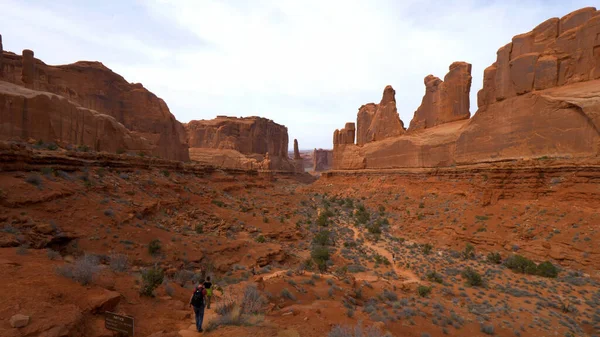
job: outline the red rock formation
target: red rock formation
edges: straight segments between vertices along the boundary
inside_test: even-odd
[[[208,152],[203,149],[221,149],[234,150],[251,159],[261,162],[264,158],[265,154],[269,152],[272,169],[294,171],[294,164],[289,159],[287,154],[288,144],[287,127],[278,124],[269,119],[258,117],[248,117],[242,118],[219,116],[212,120],[195,120],[185,124],[192,160],[198,160]],[[249,165],[253,167],[254,163]]]
[[[300,155],[298,144],[298,143],[297,139],[294,139],[294,159],[302,159],[302,157]]]
[[[314,149],[313,154],[313,171],[317,172],[329,170],[333,165],[333,151],[331,150],[318,149]]]
[[[22,56],[4,52],[2,61],[4,72],[3,80],[38,91],[50,92],[64,97],[70,101],[83,107],[112,117],[135,135],[148,140],[143,148],[152,154],[168,159],[188,161],[189,157],[184,128],[170,112],[165,102],[147,90],[140,84],[130,84],[122,77],[98,62],[81,62],[60,66],[49,66],[35,58],[32,51],[24,50]],[[40,130],[29,130],[33,133],[50,135],[53,133]],[[35,124],[40,128],[48,128],[47,125]],[[138,148],[126,148],[123,150],[141,150]],[[56,139],[41,139],[45,141],[53,141]],[[88,137],[80,135],[79,139]],[[97,150],[108,150],[101,147]],[[48,110],[54,110],[53,106]]]
[[[464,119],[468,119],[470,116],[469,106],[470,107],[469,93],[472,79],[471,74],[471,64],[464,62],[453,62],[449,68],[449,73],[445,76],[443,81],[432,75],[428,75],[425,79],[426,92],[423,98],[421,105],[414,114],[414,116],[410,124],[409,131],[433,127],[437,125]]]
[[[600,13],[593,8],[585,8],[562,17],[547,20],[529,32],[514,37],[512,42],[498,50],[496,62],[484,71],[483,87],[478,94],[478,110],[472,119],[459,120],[431,127],[425,122],[427,129],[417,133],[412,132],[378,141],[364,143],[359,141],[360,146],[349,144],[339,145],[334,142],[334,169],[343,169],[422,167],[436,167],[498,161],[544,157],[596,158],[600,153]],[[426,94],[423,106],[416,112],[411,128],[428,117],[421,117],[424,106],[432,106]],[[372,107],[363,108],[365,121],[372,117],[371,125],[376,122]],[[436,78],[428,77],[428,87],[440,89],[442,85]],[[362,141],[365,134],[359,121],[359,137]]]
[[[362,145],[372,141],[381,140],[403,134],[405,131],[403,122],[400,119],[396,108],[395,93],[394,89],[389,85],[385,87],[382,98],[379,104],[370,103],[362,106],[359,110],[357,117],[357,144]]]
[[[49,93],[32,90],[6,82],[0,81],[0,139],[38,139],[55,141],[59,143],[88,145],[92,150],[114,152],[123,149],[150,152],[153,146],[151,142],[128,130],[121,124],[111,117],[89,109],[81,107],[61,96]]]
[[[344,128],[340,130],[335,129],[334,134],[334,138],[333,142],[334,146],[339,145],[354,144],[355,136],[355,124],[350,122],[346,123]]]

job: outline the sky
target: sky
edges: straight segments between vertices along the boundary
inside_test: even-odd
[[[296,137],[301,149],[332,148],[332,131],[356,120],[357,109],[363,104],[380,101],[384,87],[389,84],[395,88],[399,115],[407,128],[425,93],[424,77],[430,74],[443,78],[454,60],[472,63],[471,114],[477,110],[476,93],[481,88],[484,69],[495,61],[497,49],[510,42],[513,36],[530,30],[548,18],[561,17],[576,9],[593,5],[592,1],[564,0],[249,0],[97,0],[0,0],[2,11],[0,26],[4,49],[20,54],[23,49],[33,49],[36,57],[51,65],[67,64],[82,60],[98,60],[133,83],[140,83],[166,101],[171,111],[179,121],[211,119],[218,115],[265,117],[287,126],[291,148]]]

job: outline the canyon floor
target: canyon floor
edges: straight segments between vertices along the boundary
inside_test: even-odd
[[[327,172],[317,179],[308,175],[289,175],[170,166],[149,158],[129,158],[35,148],[29,152],[5,146],[0,181],[0,283],[0,336],[113,336],[104,326],[103,312],[107,310],[135,317],[135,336],[195,336],[192,311],[187,304],[195,282],[210,274],[218,287],[204,322],[206,336],[353,336],[336,325],[373,329],[368,336],[536,336],[592,336],[600,333],[600,288],[598,268],[598,215],[600,164],[547,159],[444,169],[377,172]],[[8,321],[17,313],[31,317],[26,327],[13,328]],[[150,271],[162,271],[163,278],[144,295]]]

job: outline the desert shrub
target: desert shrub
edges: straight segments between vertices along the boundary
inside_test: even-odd
[[[422,245],[422,250],[423,254],[427,255],[431,253],[433,246],[431,244],[427,243],[427,244]]]
[[[480,274],[476,271],[470,267],[468,267],[462,272],[462,276],[466,281],[467,285],[474,287],[481,286],[483,285],[483,280]]]
[[[184,287],[188,282],[197,283],[201,280],[196,279],[200,277],[193,272],[189,270],[180,270],[175,273],[173,280],[177,283],[182,287]]]
[[[110,217],[114,217],[114,211],[111,209],[108,209],[104,210],[103,214],[106,216]]]
[[[16,254],[19,255],[27,255],[28,253],[28,249],[30,247],[26,244],[22,245],[20,245],[16,250]]]
[[[419,287],[418,285],[417,291],[419,295],[419,296],[423,297],[427,297],[431,292],[432,288],[427,286],[421,285]]]
[[[195,228],[195,232],[198,234],[202,234],[203,232],[204,227],[202,223],[197,223],[199,224],[196,224]]]
[[[164,271],[156,266],[153,267],[142,271],[142,285],[140,289],[140,294],[146,296],[153,296],[153,291],[163,282],[164,278]]]
[[[330,231],[326,230],[323,230],[318,233],[315,236],[313,240],[313,243],[318,245],[325,246],[329,245],[330,241]]]
[[[482,332],[489,335],[493,335],[494,333],[494,326],[492,325],[482,324],[481,327],[481,332]]]
[[[544,277],[555,278],[558,276],[558,272],[559,272],[558,268],[548,261],[547,261],[540,263],[537,267],[537,274]]]
[[[346,198],[345,201],[345,207],[350,208],[354,208],[354,204],[353,199],[349,198]]]
[[[382,232],[380,226],[381,225],[377,222],[376,222],[371,225],[367,226],[367,229],[369,233],[374,234],[381,234]]]
[[[167,170],[162,170],[161,173],[164,177],[168,177],[170,176],[170,172]]]
[[[356,220],[358,224],[366,224],[370,219],[370,214],[363,204],[359,205],[355,215],[356,215]]]
[[[380,264],[389,265],[391,264],[388,259],[384,256],[377,254],[374,256],[375,263]]]
[[[263,219],[264,224],[265,223],[269,223],[269,220],[267,216],[264,216]]]
[[[173,297],[175,293],[175,292],[174,288],[169,284],[171,283],[165,282],[165,293],[169,296]]]
[[[216,199],[214,199],[210,202],[215,205],[216,205],[221,208],[225,206],[224,202],[221,201]]]
[[[256,237],[255,240],[255,241],[259,243],[263,243],[266,242],[266,238],[262,235],[260,235]]]
[[[463,252],[463,254],[462,254],[464,259],[473,259],[475,256],[475,248],[472,244],[468,243],[467,243]]]
[[[443,279],[442,275],[434,271],[429,271],[426,275],[427,279],[432,282],[440,283],[441,284],[443,283]]]
[[[330,253],[328,248],[324,246],[314,246],[311,252],[311,256],[316,265],[318,266],[319,270],[323,271],[327,269],[327,262],[330,258]]]
[[[86,254],[76,260],[73,264],[69,264],[61,266],[57,268],[57,273],[62,276],[69,278],[83,285],[87,285],[92,282],[99,269],[98,264],[98,258],[94,255],[88,255]]]
[[[110,269],[116,272],[126,272],[129,266],[128,256],[123,254],[112,254],[110,257]]]
[[[26,182],[35,186],[40,187],[42,184],[42,178],[40,175],[36,174],[31,174],[27,176],[25,180]]]
[[[283,290],[282,288],[281,294],[280,292],[281,297],[288,299],[293,300],[295,301],[296,299],[295,295],[293,293],[292,294],[288,288],[284,288]]]
[[[384,337],[388,335],[382,333],[377,327],[373,326],[363,328],[361,322],[354,326],[347,326],[337,325],[333,327],[328,334],[327,337]]]
[[[61,255],[59,252],[49,248],[47,250],[47,257],[51,260],[56,260],[60,259]]]
[[[356,264],[350,264],[352,265],[348,265],[347,268],[348,272],[353,273],[363,272],[367,270],[366,269],[364,266]]]
[[[502,260],[500,253],[495,252],[491,252],[487,255],[487,259],[490,263],[499,264],[503,261]]]
[[[265,300],[255,285],[248,285],[245,289],[243,297],[241,303],[241,309],[242,313],[249,314],[257,314],[262,313],[262,309],[265,302]]]
[[[156,239],[154,239],[149,243],[148,248],[148,252],[152,255],[154,256],[157,255],[161,252],[162,248],[160,240]]]
[[[386,299],[390,301],[397,301],[398,299],[398,298],[397,294],[392,291],[388,290],[389,289],[384,289],[383,296]]]
[[[514,255],[509,256],[504,263],[506,267],[518,273],[529,274],[536,274],[537,270],[537,267],[534,261],[528,259],[523,256],[516,254],[512,254]]]

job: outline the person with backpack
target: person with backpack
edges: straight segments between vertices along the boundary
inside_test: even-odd
[[[205,302],[207,292],[203,284],[199,284],[196,288],[189,301],[189,305],[193,307],[195,315],[196,327],[198,332],[203,332],[202,327],[203,320],[204,316],[204,312]]]
[[[210,309],[211,297],[212,297],[213,289],[211,281],[210,276],[207,276],[205,281],[203,285],[207,292],[207,297],[206,295],[207,301],[206,300],[207,305],[206,308],[209,309]]]

